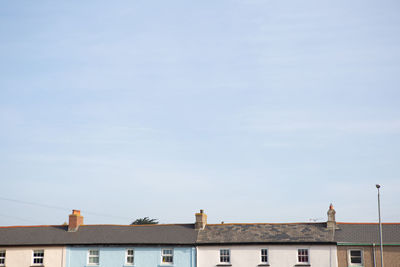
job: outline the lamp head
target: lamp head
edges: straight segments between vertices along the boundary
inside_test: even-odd
[[[378,184],[376,184],[376,188],[379,189],[381,186]]]

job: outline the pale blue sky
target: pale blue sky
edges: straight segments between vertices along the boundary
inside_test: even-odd
[[[127,223],[139,217],[150,216],[166,223],[194,221],[194,213],[201,208],[208,214],[210,222],[281,222],[325,220],[329,203],[334,203],[339,221],[377,221],[376,183],[382,183],[382,221],[399,221],[400,191],[400,1],[309,1],[256,0],[152,1],[1,1],[0,6],[0,171],[1,197],[67,208],[53,209],[0,199],[0,225],[39,224],[58,224],[66,221],[70,209],[81,209],[87,223]],[[117,217],[101,217],[91,213],[111,214]]]

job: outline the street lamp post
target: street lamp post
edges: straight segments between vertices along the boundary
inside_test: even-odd
[[[380,211],[380,190],[379,190],[381,186],[378,184],[376,184],[376,187],[378,191],[378,207],[379,225],[379,229],[380,245],[380,249],[381,263],[381,267],[384,267],[383,262],[383,248],[382,227]]]

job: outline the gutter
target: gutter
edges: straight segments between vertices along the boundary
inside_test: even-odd
[[[377,244],[373,243],[337,243],[338,246],[374,246]],[[382,244],[385,246],[400,246],[400,242],[399,244],[393,243],[395,244],[390,243],[392,244]]]
[[[135,246],[140,247],[161,247],[165,246],[184,247],[192,247],[197,246],[193,243],[191,244],[187,244],[165,243],[147,243],[149,244],[143,243],[71,243],[57,244],[59,243],[51,244],[43,244],[38,243],[34,244],[0,244],[0,247],[32,247],[36,246],[47,247],[83,247],[92,246],[113,247]]]
[[[305,245],[337,245],[337,243],[335,242],[211,242],[207,243],[199,242],[201,243],[196,243],[195,246],[212,246],[231,245],[288,245],[292,246]]]

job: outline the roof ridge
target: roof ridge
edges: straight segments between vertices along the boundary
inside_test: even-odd
[[[149,226],[171,226],[176,225],[174,226],[183,225],[195,225],[192,223],[186,223],[188,224],[183,223],[181,224],[150,224],[136,225],[132,225],[112,224],[83,224],[80,226],[123,226],[130,227]],[[61,225],[27,225],[7,226],[0,226],[0,229],[7,228],[30,228],[49,227],[66,227],[69,225],[65,225],[63,224]]]
[[[33,227],[31,228],[36,227],[63,227],[68,225],[25,225],[27,226],[22,225],[18,225],[16,226],[0,226],[0,230],[2,228],[28,228]]]
[[[80,226],[116,226],[133,227],[150,226],[150,227],[155,226],[171,226],[188,225],[194,225],[194,223],[183,223],[179,224],[148,224],[134,225],[128,224],[130,225],[118,224],[85,224]]]
[[[348,224],[363,225],[377,225],[380,223],[376,222],[337,222],[337,224],[345,224],[350,225]],[[398,222],[382,222],[383,225],[400,225],[400,223]]]
[[[292,223],[288,222],[290,223],[229,223],[211,224],[206,224],[211,226],[226,225],[284,225],[289,224],[287,225],[302,224],[323,224],[327,222],[290,222]]]

